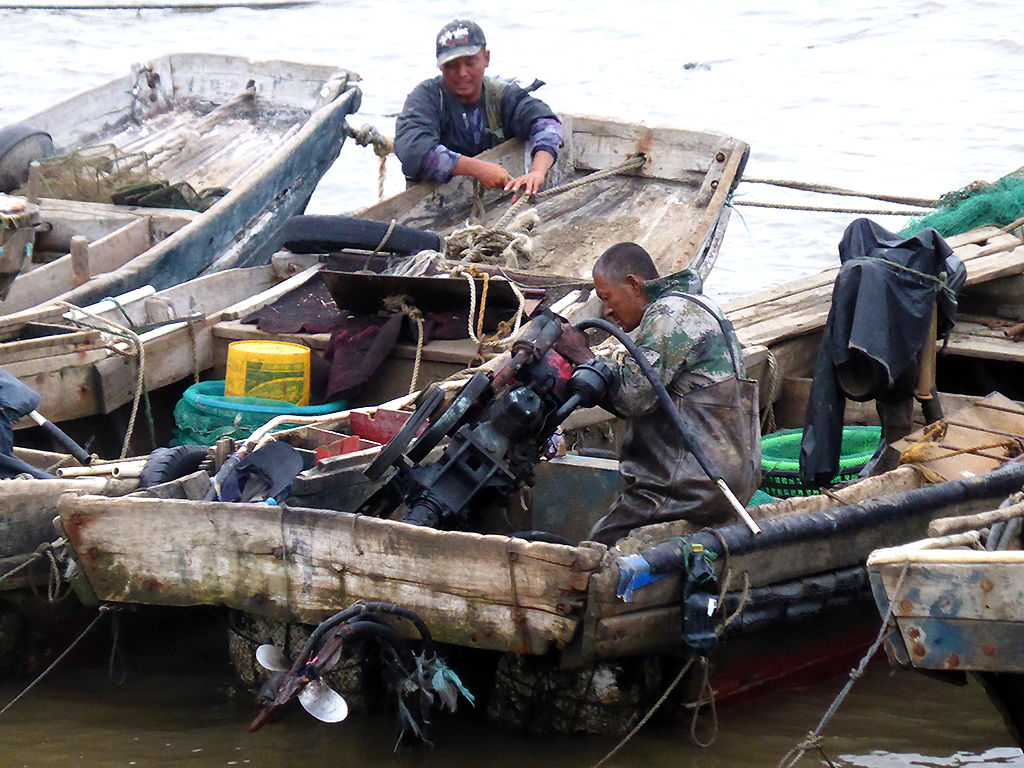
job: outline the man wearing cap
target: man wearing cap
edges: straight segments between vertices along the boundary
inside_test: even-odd
[[[472,176],[488,188],[500,188],[531,194],[538,191],[563,142],[562,126],[549,107],[529,92],[543,84],[538,81],[525,90],[514,82],[484,76],[490,57],[483,31],[475,22],[456,19],[444,26],[436,38],[436,56],[441,75],[422,82],[409,94],[396,124],[395,151],[402,162],[403,173],[412,181],[430,180],[444,182],[457,175]],[[514,179],[501,165],[480,160],[476,155],[513,137],[526,140],[532,161],[527,173]]]

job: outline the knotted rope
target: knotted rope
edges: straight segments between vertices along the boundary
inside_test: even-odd
[[[474,224],[455,231],[449,236],[446,256],[453,260],[472,262],[504,263],[505,267],[516,268],[530,261],[533,251],[532,242],[527,234],[540,220],[535,211],[527,210],[530,205],[594,182],[641,167],[648,160],[642,153],[630,157],[621,164],[594,172],[575,180],[532,195],[522,194],[491,228]],[[474,216],[483,217],[482,189],[477,182],[474,203]]]
[[[378,199],[382,200],[384,196],[384,189],[386,174],[386,158],[393,150],[393,140],[381,134],[376,127],[367,124],[356,130],[346,124],[346,135],[353,139],[358,146],[365,146],[372,145],[374,153],[379,157],[378,182]]]
[[[55,565],[53,550],[66,544],[66,540],[61,538],[51,542],[45,542],[39,545],[35,551],[22,563],[0,575],[0,583],[30,566],[37,560],[47,557],[51,558],[51,564]],[[54,602],[51,598],[50,602]]]

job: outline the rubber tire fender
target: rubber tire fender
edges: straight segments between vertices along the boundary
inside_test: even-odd
[[[141,473],[139,487],[146,488],[181,478],[196,471],[208,454],[208,447],[197,445],[182,445],[155,449],[148,457]]]
[[[390,224],[361,218],[332,215],[296,215],[289,218],[282,227],[279,235],[282,245],[294,253],[316,253],[335,252],[349,248],[374,250],[387,238],[381,250],[398,254],[414,254],[424,250],[440,251],[441,241],[438,233],[397,224],[388,236]]]

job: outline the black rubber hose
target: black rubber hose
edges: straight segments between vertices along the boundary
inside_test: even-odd
[[[611,334],[622,343],[637,363],[641,371],[651,384],[660,403],[679,431],[687,450],[692,454],[707,476],[716,484],[723,480],[722,476],[703,452],[702,448],[689,429],[664,385],[660,380],[653,368],[630,337],[621,328],[606,320],[597,318],[580,321],[575,327],[581,331],[593,328],[601,329]]]
[[[433,655],[433,640],[430,632],[424,620],[408,608],[387,602],[356,603],[337,613],[317,626],[304,645],[299,657],[304,661],[326,633],[343,623],[355,619],[359,620],[362,613],[386,613],[398,616],[407,620],[415,626],[424,643],[424,648],[428,655]]]
[[[424,643],[425,648],[432,656],[433,650],[433,638],[425,621],[412,610],[400,605],[383,602],[370,602],[362,604],[365,611],[391,614],[405,619],[414,625]]]
[[[84,466],[88,466],[92,460],[92,456],[87,452],[76,442],[61,429],[49,420],[45,420],[40,426],[48,435],[62,447],[66,449],[78,462]]]
[[[818,512],[779,516],[761,521],[762,534],[755,536],[741,523],[714,529],[715,533],[703,532],[666,541],[644,550],[639,554],[648,562],[650,573],[656,575],[681,571],[685,568],[690,548],[694,544],[701,544],[705,549],[719,556],[732,556],[798,542],[827,541],[838,535],[920,515],[956,503],[1002,498],[1020,489],[1024,479],[1024,463],[1013,462],[1004,465],[988,474],[948,481],[880,498]]]
[[[412,671],[415,667],[415,658],[408,640],[391,627],[375,618],[360,618],[346,623],[338,631],[347,634],[342,643],[343,646],[353,638],[368,635],[372,636],[380,642],[392,648],[407,672]]]

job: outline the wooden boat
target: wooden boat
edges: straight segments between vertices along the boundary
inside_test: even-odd
[[[740,179],[750,151],[746,143],[718,133],[654,127],[577,115],[562,115],[566,142],[548,176],[547,187],[530,203],[540,219],[529,228],[533,256],[521,258],[518,269],[550,277],[554,275],[585,278],[598,255],[613,244],[629,240],[639,243],[649,252],[663,275],[688,267],[707,274],[715,260],[731,212],[725,201]],[[510,226],[506,218],[512,194],[490,189],[478,193],[466,177],[457,177],[444,185],[420,184],[360,212],[360,217],[434,231],[448,236],[472,217],[479,227]],[[526,172],[523,144],[515,139],[481,154],[479,158],[504,165],[514,177]]]
[[[317,266],[296,275],[283,275],[272,265],[220,270],[157,292],[147,286],[111,300],[104,300],[81,311],[47,308],[42,322],[15,322],[8,317],[0,336],[0,365],[40,393],[51,422],[110,413],[133,400],[141,382],[149,392],[197,375],[212,365],[212,327],[222,320],[244,316],[316,276]]]
[[[875,550],[867,561],[877,607],[884,621],[895,626],[885,645],[892,666],[921,672],[958,685],[967,684],[968,675],[978,680],[1002,715],[1010,733],[1019,745],[1024,743],[1024,709],[1022,705],[1024,622],[1020,607],[1024,572],[1024,554],[1021,550],[1021,516],[1024,512],[1018,492],[978,513],[934,521],[928,528],[928,537],[896,547]]]
[[[0,162],[13,166],[0,180],[28,170],[27,162],[36,159],[22,192],[39,208],[34,219],[21,226],[35,231],[36,253],[50,261],[37,269],[20,269],[21,263],[2,265],[8,275],[19,274],[0,308],[7,315],[55,298],[82,306],[150,284],[158,291],[210,271],[267,263],[274,250],[273,235],[290,215],[302,210],[321,176],[337,158],[346,135],[346,118],[359,108],[358,75],[334,67],[278,61],[261,62],[216,54],[172,54],[135,67],[127,75],[83,93],[4,130],[16,140],[4,147]],[[191,203],[202,211],[150,209]],[[111,205],[114,194],[128,205]]]
[[[645,126],[591,117],[564,115],[565,145],[549,175],[547,188],[533,201],[522,225],[510,215],[525,210],[525,200],[512,210],[511,193],[477,189],[470,180],[460,176],[445,184],[420,184],[357,213],[359,218],[439,233],[443,238],[441,267],[432,271],[472,268],[477,275],[476,295],[483,295],[482,273],[513,282],[528,293],[527,310],[536,306],[538,292],[546,291],[549,302],[589,280],[589,270],[597,256],[612,244],[630,239],[646,247],[664,274],[689,267],[705,278],[715,262],[731,211],[724,201],[740,178],[750,150],[745,143],[721,134]],[[274,338],[301,343],[321,352],[329,341],[330,333],[273,335],[238,320],[219,323],[215,328],[215,377],[223,374],[227,347],[231,341]],[[479,352],[478,344],[465,340],[427,343],[420,352],[424,373],[421,384],[439,380],[469,365]],[[416,355],[415,345],[400,344],[375,380],[369,405],[404,393],[399,382],[408,382]],[[327,269],[386,272],[406,259],[369,254],[377,242],[365,243],[366,252],[344,248],[344,241],[331,253],[319,257]],[[524,143],[514,139],[480,156],[505,166],[514,177],[524,172]],[[318,257],[307,255],[293,257],[296,271]],[[463,277],[458,277],[453,290],[463,290],[465,305],[471,300]],[[388,242],[388,227],[380,227],[380,246]],[[412,277],[395,291],[408,291],[416,282]],[[496,230],[506,237],[484,247]],[[331,237],[325,233],[320,244],[328,245]],[[317,240],[312,229],[308,239]]]
[[[1003,472],[933,484],[927,471],[908,465],[824,495],[786,499],[752,510],[764,533],[757,538],[739,525],[701,535],[681,521],[638,528],[611,548],[579,539],[618,491],[615,461],[572,456],[543,466],[529,504],[509,511],[519,529],[538,528],[564,536],[570,544],[530,541],[508,535],[435,530],[349,512],[370,489],[360,471],[376,448],[346,456],[331,458],[297,478],[288,507],[237,504],[225,515],[220,503],[188,498],[103,499],[68,494],[60,500],[60,518],[94,599],[169,605],[220,604],[249,617],[233,641],[239,668],[253,672],[251,648],[239,639],[281,637],[273,622],[316,623],[357,599],[396,601],[419,613],[442,643],[503,653],[495,677],[491,715],[509,725],[597,731],[621,728],[635,721],[681,663],[683,638],[695,628],[682,620],[683,584],[678,574],[635,590],[627,603],[620,596],[628,556],[698,544],[719,556],[713,563],[725,593],[721,644],[709,680],[720,701],[741,699],[791,676],[856,660],[878,629],[863,566],[871,550],[921,537],[932,519],[977,510],[1019,487],[1024,478]],[[824,274],[733,304],[728,310],[745,345],[748,368],[761,378],[764,403],[773,405],[778,426],[796,426],[806,405],[807,377],[827,312],[832,275]],[[953,240],[970,273],[963,304],[998,293],[999,283],[1024,273],[1024,247],[1019,239],[985,229]],[[581,412],[566,427],[580,435],[579,445],[609,445],[612,434],[600,415]],[[293,440],[307,446],[355,433],[353,413]],[[958,369],[983,361],[969,321],[958,326]],[[958,394],[941,395],[948,414],[978,399]],[[1015,361],[1013,343],[988,336],[986,343]],[[695,705],[707,698],[698,675],[686,696]],[[849,408],[848,418],[867,422],[876,417],[866,409]],[[357,414],[387,422],[387,408]]]
[[[566,117],[567,145],[550,177],[555,188],[587,176],[596,168],[614,168],[625,156],[633,156],[632,168],[550,195],[535,206],[537,217],[531,231],[533,252],[550,255],[511,271],[504,264],[480,265],[480,270],[513,277],[524,285],[565,281],[563,275],[580,277],[595,252],[627,236],[646,244],[664,269],[674,270],[690,264],[705,275],[714,262],[729,215],[724,199],[739,177],[748,152],[747,144],[718,134],[641,127],[588,118]],[[70,339],[55,337],[46,363],[38,353],[22,361],[15,345],[0,357],[49,401],[62,403],[50,418],[57,420],[107,413],[130,399],[123,363],[112,359],[103,364],[116,372],[117,383],[109,384],[93,374],[95,360],[81,361],[77,346],[56,354]],[[473,208],[473,187],[462,178],[445,185],[416,187],[362,212],[367,219],[401,223],[450,234]],[[175,284],[186,277],[182,270],[192,257],[166,256],[162,243],[120,268],[94,278],[60,298],[77,304],[136,287],[141,278],[156,286]],[[145,229],[167,231],[171,226],[154,227],[148,210],[120,211],[104,205],[109,227],[89,245],[89,261],[113,250],[123,255],[122,246],[132,232],[135,251],[146,248]],[[71,284],[92,273],[73,253],[16,278],[9,301],[17,301],[19,281],[32,281],[34,271],[51,270],[41,289],[23,291],[19,309],[44,300],[45,289],[55,284],[53,273],[62,274]],[[422,349],[428,382],[465,366],[477,353],[476,347],[440,342]],[[222,374],[228,342],[244,338],[264,338],[254,328],[225,317],[215,328],[214,376]],[[54,316],[53,305],[19,310],[0,320],[8,338],[18,338],[30,324]],[[259,243],[261,260],[282,241],[276,233],[279,210],[261,218],[259,237],[242,234],[240,242]],[[485,231],[508,210],[511,196],[488,191],[480,202]],[[369,253],[338,247],[341,252],[323,260],[336,267],[353,270],[366,265]],[[522,164],[522,142],[512,141],[490,151],[490,157],[515,169]],[[259,260],[238,243],[214,262],[213,269]],[[392,376],[394,364],[378,380],[398,380],[412,363],[416,350],[400,349],[399,377]],[[193,369],[183,361],[189,345],[181,344],[176,354],[178,379],[187,376]],[[329,333],[292,338],[317,349],[325,347]],[[148,389],[175,381],[171,373],[157,377],[146,374]],[[78,210],[102,205],[46,201],[49,205]],[[174,223],[181,229],[164,242],[170,243],[192,225],[184,215]],[[301,270],[318,260],[307,256],[292,260],[292,269]],[[209,366],[204,350],[199,348],[199,371]],[[386,399],[392,392],[376,389],[376,397]],[[285,197],[292,201],[297,185]]]

